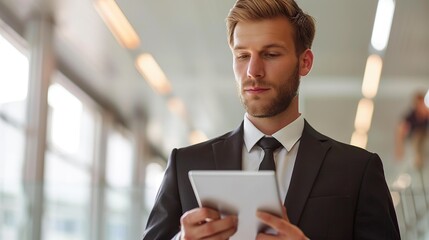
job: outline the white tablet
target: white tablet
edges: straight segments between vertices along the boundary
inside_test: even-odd
[[[238,228],[236,233],[232,236],[231,240],[255,239],[258,232],[265,231],[273,231],[259,221],[256,216],[256,210],[262,210],[280,216],[282,215],[282,203],[280,200],[277,183],[274,171],[189,171],[189,177],[196,197],[200,207],[207,207],[217,209],[223,215],[227,215],[234,214],[238,215]]]

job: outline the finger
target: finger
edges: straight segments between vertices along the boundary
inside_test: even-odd
[[[182,235],[190,239],[197,239],[203,237],[207,235],[201,235],[202,231],[197,227],[205,223],[208,221],[212,221],[208,219],[217,219],[221,216],[218,215],[220,214],[215,211],[211,209],[203,208],[195,208],[184,213],[180,219]]]
[[[237,226],[235,226],[235,227],[223,232],[220,234],[218,239],[228,239],[235,234],[237,230]]]
[[[279,238],[276,236],[275,236],[268,234],[263,233],[259,233],[256,238],[256,240],[275,240]]]
[[[215,236],[223,232],[227,236],[229,232],[232,234],[234,233],[237,226],[237,216],[228,216],[221,219],[219,212],[215,210],[208,208],[197,208],[189,211],[184,214],[181,219],[181,229],[182,233],[185,238],[194,239],[202,239],[208,237]]]
[[[237,227],[237,217],[235,216],[229,216],[222,219],[210,221],[195,227],[194,227],[193,231],[193,235],[199,237],[197,238],[211,239],[209,238],[218,239],[227,239],[236,231]],[[224,238],[223,236],[228,236]]]
[[[303,232],[296,226],[292,224],[285,219],[276,216],[265,212],[259,211],[258,210],[257,215],[257,216],[260,220],[260,221],[274,229],[278,233],[277,237],[282,236],[282,237],[286,237],[290,239],[306,239],[306,238]],[[273,239],[271,238],[267,238],[271,236],[266,234],[262,234],[260,239]]]
[[[257,216],[261,222],[269,226],[278,232],[287,232],[289,228],[290,229],[292,225],[287,221],[286,220],[279,217],[265,212],[259,211],[257,211]]]
[[[186,226],[191,225],[196,225],[209,221],[220,219],[220,215],[218,211],[208,208],[196,208],[186,212],[181,218],[181,224]]]

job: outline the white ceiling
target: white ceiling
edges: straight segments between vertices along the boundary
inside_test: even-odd
[[[187,133],[191,128],[200,129],[212,138],[237,126],[243,117],[243,111],[236,94],[231,64],[231,55],[226,42],[225,18],[234,1],[230,0],[116,0],[143,41],[137,50],[123,49],[115,40],[97,13],[91,0],[52,0],[43,5],[41,0],[0,0],[0,17],[25,36],[25,27],[31,12],[51,8],[55,21],[55,49],[59,65],[73,76],[75,82],[104,105],[120,113],[123,120],[128,121],[133,118],[136,109],[141,109],[146,114],[151,136],[162,133],[158,140],[162,151],[167,153],[174,147],[187,145]],[[357,103],[361,97],[360,88],[366,61],[377,3],[373,0],[297,0],[303,10],[314,16],[317,23],[316,38],[313,47],[315,55],[315,65],[310,75],[302,80],[301,93],[301,103],[302,111],[308,120],[323,132],[347,143],[353,131],[353,124]],[[429,89],[429,0],[397,0],[390,41],[384,57],[384,66],[378,95],[375,100],[376,111],[369,137],[368,148],[391,159],[394,125],[406,109],[412,92],[418,88]],[[173,94],[185,102],[189,116],[187,122],[170,113],[166,107],[166,99],[155,94],[134,68],[134,57],[143,52],[151,52],[173,85]]]

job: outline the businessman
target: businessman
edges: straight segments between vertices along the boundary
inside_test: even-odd
[[[238,128],[224,135],[199,144],[172,151],[167,168],[144,234],[144,239],[228,239],[233,236],[239,223],[236,216],[221,217],[215,209],[199,208],[188,178],[189,170],[232,170],[257,171],[265,161],[264,140],[278,142],[280,147],[273,149],[274,163],[280,194],[284,202],[284,213],[281,218],[265,212],[254,213],[261,221],[276,230],[276,235],[260,232],[256,239],[292,239],[296,240],[339,239],[343,240],[360,239],[400,239],[397,221],[389,190],[386,184],[381,160],[378,155],[359,148],[338,142],[314,130],[298,110],[298,91],[301,77],[309,74],[313,63],[312,42],[316,31],[312,17],[303,12],[293,0],[238,0],[230,11],[227,20],[228,40],[233,56],[233,69],[240,98],[246,111],[243,121]]]

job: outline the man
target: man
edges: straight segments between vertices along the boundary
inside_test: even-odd
[[[425,144],[427,137],[429,126],[429,109],[426,105],[424,99],[426,95],[422,92],[417,92],[414,96],[412,109],[411,109],[398,125],[396,132],[396,156],[398,160],[402,160],[404,156],[404,149],[405,141],[408,137],[412,141],[413,151],[413,165],[416,170],[420,171],[423,169],[424,161]]]
[[[311,48],[315,30],[313,19],[302,11],[293,0],[238,0],[227,17],[227,25],[229,36],[229,44],[233,54],[233,67],[240,97],[246,111],[243,123],[236,130],[203,143],[172,151],[163,182],[158,194],[155,205],[149,217],[144,239],[229,239],[235,232],[238,225],[236,216],[221,217],[215,209],[199,208],[188,178],[188,171],[193,170],[236,170],[257,171],[264,154],[257,142],[264,137],[274,137],[283,145],[274,152],[276,173],[285,208],[283,217],[278,217],[264,212],[255,213],[260,220],[277,231],[277,236],[259,232],[257,239],[342,239],[400,239],[396,216],[384,175],[380,158],[375,154],[333,140],[317,132],[304,120],[298,109],[298,89],[301,76],[307,75],[311,69],[313,61],[313,54]]]

